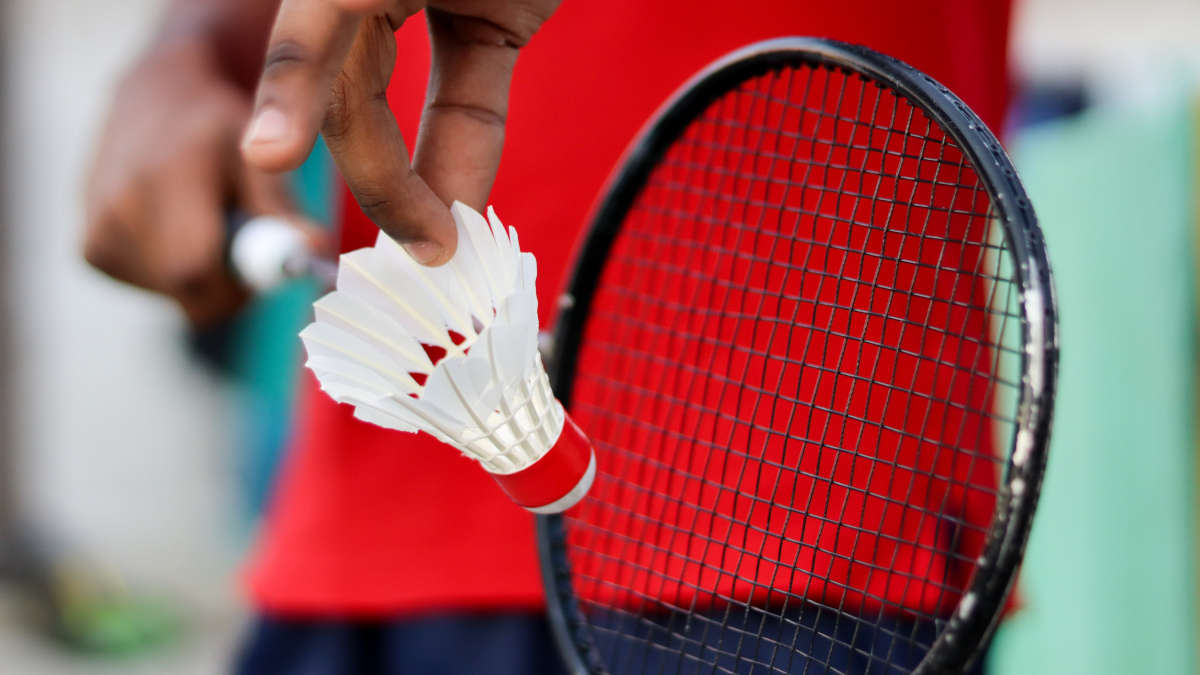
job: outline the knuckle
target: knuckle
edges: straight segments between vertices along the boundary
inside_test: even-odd
[[[112,250],[105,238],[96,234],[96,230],[89,229],[85,234],[82,253],[85,261],[92,267],[106,274],[113,275],[116,268],[115,258]]]
[[[89,220],[85,229],[82,250],[84,260],[92,267],[103,273],[116,278],[122,277],[122,259],[118,221],[109,213],[102,213]]]
[[[508,28],[513,37],[514,45],[521,48],[526,45],[549,16],[539,8],[524,5],[518,7]]]
[[[211,256],[196,252],[183,252],[164,261],[159,273],[161,286],[168,292],[174,294],[184,293],[203,285],[210,279],[220,272],[219,262],[213,260]]]
[[[393,198],[383,189],[372,185],[364,186],[359,185],[352,189],[355,199],[363,213],[376,222],[389,218],[394,202]]]
[[[86,207],[86,232],[89,237],[110,237],[119,236],[123,230],[129,214],[135,213],[139,198],[135,187],[136,181],[126,181],[119,185],[108,188],[98,194],[89,197]]]
[[[265,57],[263,68],[263,77],[266,79],[295,68],[311,65],[315,62],[312,52],[302,44],[294,40],[283,40],[270,46]]]
[[[500,47],[518,49],[528,42],[529,36],[525,35],[519,25],[522,21],[515,21],[513,17],[506,17],[502,23],[487,18],[454,14],[438,10],[428,10],[429,21],[439,33],[462,45],[469,46]]]
[[[331,84],[329,103],[322,124],[322,131],[327,140],[335,142],[343,138],[349,133],[351,120],[349,108],[349,94],[348,90],[351,86],[345,75],[338,75]]]
[[[503,113],[486,106],[468,103],[445,101],[434,101],[429,106],[429,111],[438,113],[462,115],[486,126],[498,127],[504,129],[507,117]]]
[[[116,220],[116,214],[109,204],[95,204],[89,206],[88,212],[85,223],[85,241],[89,242],[94,238],[100,238],[108,235],[113,231]]]

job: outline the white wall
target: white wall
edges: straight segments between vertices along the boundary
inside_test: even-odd
[[[135,583],[207,608],[229,608],[235,592],[230,576],[237,554],[232,538],[234,512],[229,399],[220,383],[189,363],[179,340],[182,323],[171,306],[158,299],[112,282],[87,268],[79,257],[82,179],[118,71],[140,48],[162,0],[9,0],[3,38],[8,70],[3,102],[11,143],[3,152],[8,179],[3,223],[9,243],[7,260],[0,261],[14,316],[3,317],[13,334],[16,360],[12,372],[1,373],[18,392],[13,435],[20,462],[19,479],[34,517]]]

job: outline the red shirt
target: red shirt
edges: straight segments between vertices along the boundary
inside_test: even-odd
[[[491,199],[502,219],[520,230],[522,245],[538,257],[541,323],[549,325],[572,251],[607,175],[640,127],[673,90],[709,61],[750,42],[787,35],[825,36],[864,44],[898,57],[927,72],[957,92],[994,129],[999,128],[1007,98],[1006,47],[1010,8],[1008,1],[913,0],[909,1],[775,0],[753,3],[670,0],[619,0],[605,3],[568,0],[522,53],[513,82],[505,154]],[[543,602],[530,515],[512,503],[477,465],[428,437],[402,434],[361,423],[316,388],[314,379],[306,374],[298,428],[248,580],[254,602],[266,611],[300,614],[375,615],[450,609],[539,608]],[[414,140],[429,62],[424,22],[414,18],[400,30],[398,64],[389,95],[406,138]],[[343,212],[343,249],[370,245],[376,232],[346,194]]]

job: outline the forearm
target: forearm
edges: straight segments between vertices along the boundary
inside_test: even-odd
[[[261,70],[268,36],[280,0],[171,0],[160,29],[154,39],[152,49],[186,43],[203,45],[215,64],[230,80],[251,92]]]

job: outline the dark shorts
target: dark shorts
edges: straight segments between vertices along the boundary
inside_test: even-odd
[[[540,615],[521,613],[486,614],[444,614],[404,620],[353,621],[343,620],[305,620],[262,617],[256,620],[233,670],[238,675],[565,675],[547,620]],[[920,660],[920,653],[905,651],[914,638],[928,644],[934,628],[924,622],[894,621],[870,630],[807,612],[797,612],[769,627],[760,620],[739,624],[735,617],[722,616],[719,620],[730,636],[707,634],[706,643],[721,646],[738,644],[736,652],[756,664],[751,670],[756,673],[801,672],[894,673],[885,663],[911,668]],[[660,671],[665,665],[653,650],[639,651],[634,640],[623,646],[601,644],[601,650],[620,659],[613,669],[619,675]],[[643,623],[646,630],[653,630],[653,623]],[[979,664],[970,673],[981,673]],[[793,649],[778,649],[780,643]]]
[[[234,668],[236,675],[448,675],[467,674],[490,675],[561,675],[565,673],[548,625],[542,615],[515,613],[447,614],[404,620],[358,621],[336,620],[306,620],[259,617],[254,624]]]

